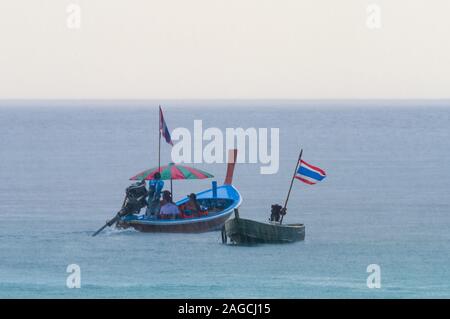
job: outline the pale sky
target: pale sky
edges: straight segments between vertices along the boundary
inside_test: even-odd
[[[0,0],[0,99],[184,99],[247,99],[322,99],[383,98],[387,99],[450,98],[450,0],[175,0]],[[369,4],[377,4],[381,9],[381,29],[369,29],[366,23],[368,17],[367,8]],[[67,7],[71,2],[81,7],[80,29],[69,29]]]

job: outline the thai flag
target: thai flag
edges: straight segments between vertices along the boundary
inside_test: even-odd
[[[173,146],[173,142],[172,142],[169,130],[164,119],[163,113],[160,105],[159,108],[159,115],[160,113],[159,128],[160,132],[165,139],[167,143]]]
[[[325,171],[315,166],[313,166],[309,164],[302,160],[301,159],[300,164],[295,177],[296,178],[305,183],[311,185],[313,185],[322,180],[326,177],[326,175]]]

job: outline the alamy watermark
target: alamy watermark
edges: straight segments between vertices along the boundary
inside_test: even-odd
[[[81,288],[81,269],[79,265],[75,264],[69,264],[66,269],[66,272],[69,273],[66,280],[66,284],[67,288],[71,289],[76,288]]]
[[[193,135],[189,129],[182,127],[175,128],[171,133],[174,144],[171,155],[172,161],[176,163],[224,163],[228,161],[228,154],[227,150],[237,148],[238,150],[237,163],[261,163],[260,174],[274,174],[278,172],[279,166],[279,128],[270,128],[270,137],[268,128],[226,128],[224,133],[221,129],[215,127],[211,127],[204,130],[202,120],[194,120]]]
[[[367,279],[366,283],[368,288],[372,289],[377,288],[377,289],[381,288],[381,267],[377,264],[370,264],[369,266],[368,264],[366,271],[370,274]]]
[[[380,5],[376,4],[377,3],[372,3],[367,6],[366,10],[367,16],[366,21],[366,25],[368,29],[373,30],[381,29],[382,27],[382,22],[381,9]]]
[[[66,25],[68,29],[74,29],[76,30],[81,28],[81,8],[79,4],[72,3],[68,5],[67,4],[66,10],[67,16],[66,21]]]

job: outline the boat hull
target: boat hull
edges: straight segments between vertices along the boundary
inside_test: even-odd
[[[290,243],[304,240],[305,236],[305,226],[302,224],[290,224],[282,225],[273,223],[265,223],[239,218],[236,218],[226,221],[224,231],[227,237],[230,238],[231,242],[237,244],[277,243]]]
[[[206,190],[197,194],[197,201],[203,206],[208,208],[209,213],[205,216],[190,218],[162,219],[149,218],[149,217],[140,215],[140,216],[133,215],[124,217],[117,223],[117,227],[122,228],[133,228],[142,232],[158,232],[181,233],[197,233],[218,230],[222,228],[225,222],[231,215],[234,209],[238,208],[242,202],[242,198],[238,190],[233,185],[223,185],[215,189]],[[187,197],[176,203],[179,207],[187,202]]]
[[[191,222],[180,223],[170,222],[163,223],[161,222],[149,223],[145,223],[137,221],[133,221],[121,222],[118,226],[122,228],[133,228],[138,231],[143,232],[157,232],[180,233],[198,233],[219,230],[222,228],[225,222],[230,216],[233,212],[231,211],[226,214],[221,214],[221,216],[208,220],[199,220]]]

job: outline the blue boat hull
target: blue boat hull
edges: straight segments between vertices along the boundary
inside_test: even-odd
[[[156,219],[143,215],[133,215],[124,217],[118,223],[118,227],[125,228],[131,227],[142,232],[165,232],[196,233],[218,230],[222,228],[226,220],[230,217],[234,210],[240,206],[242,202],[242,197],[236,188],[231,185],[222,185],[215,190],[210,189],[197,193],[197,201],[203,206],[208,207],[208,214],[205,216],[191,218],[163,219]],[[175,203],[179,206],[187,202],[186,198]]]

